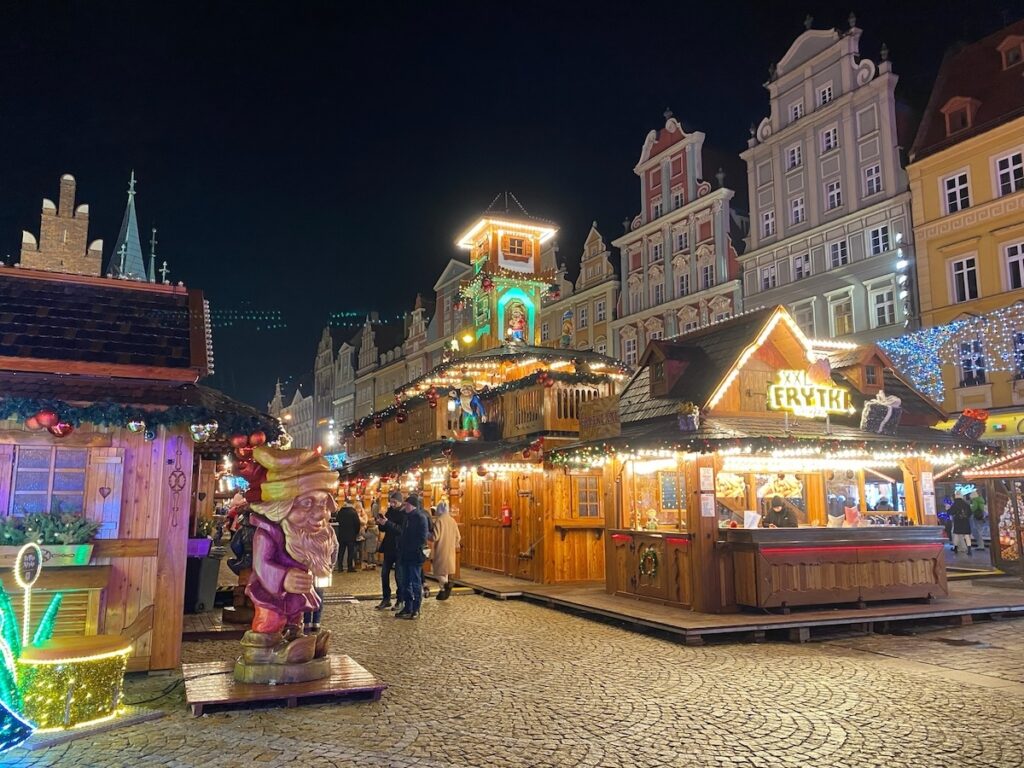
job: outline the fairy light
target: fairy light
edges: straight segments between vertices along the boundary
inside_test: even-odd
[[[28,645],[30,641],[31,588],[40,575],[42,564],[42,550],[36,542],[28,542],[17,553],[14,566],[14,576],[16,584],[23,590],[23,610],[22,643],[23,647]],[[23,569],[26,557],[31,557],[28,563],[31,568],[31,577],[27,582],[24,578],[25,573]]]

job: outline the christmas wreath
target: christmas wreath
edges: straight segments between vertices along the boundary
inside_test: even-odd
[[[652,546],[648,546],[640,556],[638,569],[641,576],[648,578],[654,578],[658,570],[658,556],[656,551]]]

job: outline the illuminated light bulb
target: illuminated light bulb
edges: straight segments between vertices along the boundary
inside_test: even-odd
[[[901,259],[897,261],[896,266],[897,270],[905,270],[909,265],[909,261],[905,259]]]

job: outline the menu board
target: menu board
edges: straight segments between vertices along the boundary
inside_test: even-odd
[[[676,480],[676,473],[659,473],[661,493],[661,505],[662,509],[669,509],[673,510],[680,509],[679,499]]]

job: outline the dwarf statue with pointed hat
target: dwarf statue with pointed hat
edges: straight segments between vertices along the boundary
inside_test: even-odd
[[[311,450],[290,450],[261,446],[253,449],[253,459],[262,470],[258,485],[259,501],[252,500],[250,520],[255,529],[252,546],[252,574],[245,592],[256,608],[251,628],[242,639],[243,653],[236,663],[235,678],[242,682],[284,683],[306,681],[325,677],[330,670],[326,654],[330,633],[324,630],[308,635],[302,635],[302,613],[317,610],[322,603],[315,587],[325,583],[332,573],[338,550],[338,543],[330,519],[336,509],[334,495],[340,480],[320,455]]]
[[[460,439],[479,438],[481,434],[480,429],[480,424],[486,421],[486,413],[481,399],[476,391],[473,381],[466,377],[461,383],[458,391],[453,390],[449,393],[449,397],[456,402],[460,415],[460,429],[455,432]]]

